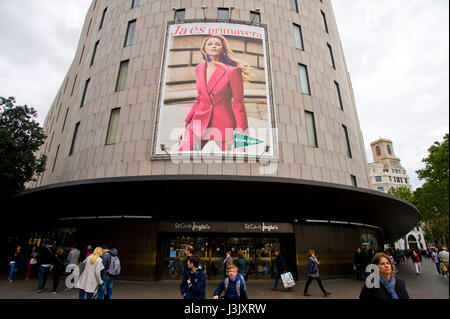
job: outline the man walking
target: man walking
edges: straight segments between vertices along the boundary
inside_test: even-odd
[[[52,248],[52,245],[50,241],[46,241],[46,243],[39,254],[38,253],[37,259],[40,265],[39,272],[39,276],[37,293],[41,293],[44,289],[47,278],[48,273],[55,260],[55,253]]]
[[[101,246],[103,250],[102,261],[104,268],[101,272],[101,278],[103,282],[103,285],[99,286],[98,291],[98,299],[105,299],[105,290],[106,292],[106,299],[112,299],[112,292],[113,288],[114,280],[119,274],[121,269],[120,262],[118,255],[118,251],[116,248],[108,249],[106,245]]]
[[[224,277],[227,277],[227,272],[229,267],[233,265],[233,259],[231,255],[231,251],[227,251],[226,254],[226,256],[223,262],[222,268],[224,275]]]
[[[187,265],[189,270],[185,272],[183,280],[180,286],[181,293],[184,299],[205,299],[206,293],[206,276],[203,270],[198,266],[200,265],[198,256],[193,255],[188,257],[187,261]]]

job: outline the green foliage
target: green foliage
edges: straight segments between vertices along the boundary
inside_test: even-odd
[[[414,196],[413,192],[406,187],[395,188],[393,187],[388,190],[388,194],[392,195],[407,201],[413,204],[414,204]]]
[[[16,101],[14,97],[5,98],[0,96],[0,199],[5,199],[24,190],[25,183],[36,180],[34,177],[44,172],[47,158],[44,154],[37,159],[35,153],[44,142],[46,138],[43,128],[34,120],[37,116],[37,111],[33,108],[26,105],[22,106],[15,105]]]

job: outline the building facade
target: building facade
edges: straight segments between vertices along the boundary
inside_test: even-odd
[[[104,243],[118,248],[122,261],[123,277],[149,280],[161,278],[180,278],[185,245],[192,244],[200,256],[209,278],[219,278],[225,251],[230,250],[235,259],[240,251],[250,262],[250,277],[270,279],[273,247],[280,247],[295,278],[306,275],[308,249],[315,249],[321,260],[321,276],[330,277],[352,274],[354,249],[364,242],[379,250],[385,242],[400,238],[416,223],[418,215],[414,207],[393,197],[370,190],[364,146],[351,84],[330,0],[305,1],[117,0],[94,0],[88,10],[74,60],[55,98],[44,125],[48,138],[40,151],[48,156],[47,170],[13,203],[18,211],[28,211],[37,201],[43,203],[38,212],[30,215],[20,235],[12,234],[9,238],[25,237],[28,244],[39,244],[43,238],[52,238],[55,244],[65,246],[74,241],[80,246]],[[220,47],[220,54],[208,47],[210,40]],[[393,225],[387,215],[397,217]]]

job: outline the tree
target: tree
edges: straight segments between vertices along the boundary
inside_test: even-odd
[[[0,96],[0,200],[9,198],[25,189],[25,183],[36,180],[35,176],[38,176],[45,171],[47,156],[41,155],[38,159],[34,154],[44,142],[46,138],[44,131],[35,120],[37,116],[37,111],[33,108],[26,105],[22,106],[15,105],[16,101],[14,97],[5,98]]]
[[[414,192],[415,203],[421,214],[421,218],[427,225],[428,230],[432,233],[433,240],[441,245],[447,245],[449,233],[449,134],[445,134],[443,142],[436,141],[428,150],[428,157],[422,160],[425,164],[425,168],[417,171],[419,179],[425,180],[424,184]]]
[[[413,204],[414,204],[414,196],[413,192],[406,187],[401,187],[397,188],[393,187],[388,190],[388,194],[392,195],[407,201]]]

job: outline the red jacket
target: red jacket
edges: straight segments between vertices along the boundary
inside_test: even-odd
[[[209,81],[206,85],[206,61],[196,66],[196,86],[198,93],[197,97],[190,111],[184,121],[189,124],[183,141],[180,146],[180,151],[191,151],[193,138],[204,140],[214,140],[223,143],[223,151],[225,146],[224,141],[233,142],[233,129],[242,132],[248,129],[248,124],[244,101],[244,88],[241,70],[237,67],[226,65],[217,65],[215,70],[211,76]],[[207,128],[215,128],[220,134],[220,136],[213,136],[211,131],[207,132]]]

